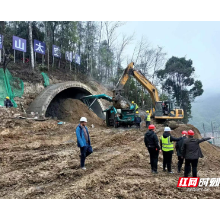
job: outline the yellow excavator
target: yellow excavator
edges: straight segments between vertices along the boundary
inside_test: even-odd
[[[172,120],[179,120],[184,118],[184,110],[174,106],[174,103],[171,101],[160,101],[157,89],[140,71],[134,69],[134,64],[132,61],[127,67],[124,72],[118,83],[113,91],[113,96],[112,98],[113,102],[113,106],[117,109],[124,109],[128,107],[125,99],[122,95],[122,92],[123,88],[130,76],[133,76],[149,93],[152,99],[152,101],[153,105],[151,110],[150,111],[151,117],[156,119],[157,121]]]

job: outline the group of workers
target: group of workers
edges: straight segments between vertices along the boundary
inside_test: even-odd
[[[182,137],[176,138],[171,135],[171,129],[165,126],[163,135],[161,136],[159,141],[155,132],[156,128],[154,125],[149,125],[148,130],[145,135],[144,140],[145,144],[148,149],[150,156],[150,161],[152,173],[158,174],[157,168],[159,153],[163,153],[163,172],[174,173],[171,168],[172,161],[172,157],[174,150],[174,141],[177,141],[175,146],[178,158],[178,163],[177,165],[179,174],[181,171],[184,160],[185,159],[184,177],[188,177],[191,172],[191,165],[192,167],[192,176],[197,178],[197,167],[199,158],[202,158],[203,156],[201,149],[199,145],[202,141],[203,142],[208,140],[214,137],[210,137],[199,139],[194,139],[194,133],[192,130],[186,131],[182,131]]]
[[[139,108],[137,104],[133,101],[132,102],[133,107],[134,105],[135,114],[134,123],[139,129],[140,127],[140,125],[142,120],[139,114],[138,108]],[[150,119],[151,121],[149,111],[146,111],[147,114],[146,115],[144,120],[146,121],[146,126],[147,128],[150,124]]]
[[[147,148],[150,156],[150,160],[151,168],[152,173],[157,174],[158,161],[159,153],[163,153],[163,171],[172,174],[173,172],[171,167],[172,161],[172,157],[174,150],[174,141],[177,142],[175,146],[178,158],[178,163],[177,165],[179,174],[181,171],[184,160],[185,159],[184,177],[188,177],[192,169],[192,176],[197,178],[197,167],[199,158],[202,158],[203,156],[201,149],[199,145],[200,143],[208,140],[214,137],[210,137],[199,139],[194,138],[194,133],[192,130],[186,131],[182,131],[182,136],[178,138],[171,136],[171,129],[165,126],[163,135],[162,135],[159,140],[155,132],[157,128],[152,124],[148,126],[148,130],[144,137],[144,141]],[[80,122],[76,129],[77,144],[80,149],[81,154],[80,157],[80,161],[81,169],[86,170],[85,164],[85,160],[93,151],[88,130],[86,126],[87,120],[85,117],[81,117]]]

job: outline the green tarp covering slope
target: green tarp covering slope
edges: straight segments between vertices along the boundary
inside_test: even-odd
[[[4,106],[4,101],[7,96],[9,96],[15,108],[17,105],[14,100],[15,97],[20,97],[23,95],[24,89],[24,85],[22,80],[16,77],[13,77],[9,71],[10,70],[6,69],[5,74],[3,68],[0,68],[0,105],[3,106]]]

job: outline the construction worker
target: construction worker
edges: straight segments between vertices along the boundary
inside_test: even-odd
[[[212,139],[215,137],[210,137],[199,139],[195,139],[194,136],[194,131],[190,130],[188,132],[188,138],[185,140],[184,141],[182,148],[182,157],[185,158],[185,166],[184,177],[188,177],[191,164],[192,166],[192,171],[193,177],[197,177],[197,167],[199,158],[202,158],[203,156],[201,149],[199,145],[201,143],[210,139]]]
[[[135,118],[134,117],[134,122],[138,128],[140,128],[141,118],[138,111],[136,111]]]
[[[76,129],[77,143],[78,147],[80,147],[81,156],[80,154],[81,162],[80,160],[81,169],[86,170],[85,163],[85,161],[86,157],[90,155],[93,151],[91,144],[88,130],[86,126],[87,120],[87,118],[83,117],[81,117],[80,122]]]
[[[149,111],[147,109],[145,118],[146,124],[147,129],[148,128],[150,124],[151,119],[150,116]]]
[[[8,96],[7,96],[5,100],[4,101],[4,105],[6,108],[10,108],[13,107],[13,104]]]
[[[149,129],[146,133],[144,139],[145,144],[148,149],[150,155],[150,159],[151,169],[152,173],[157,174],[157,168],[159,152],[161,152],[157,135],[156,136],[155,131],[156,127],[153,125],[149,125],[148,129]]]
[[[182,138],[178,141],[177,141],[175,146],[178,158],[178,173],[180,173],[182,168],[182,166],[184,159],[182,158],[181,149],[183,145],[184,140],[188,137],[185,136],[187,135],[187,131],[182,131]]]
[[[132,100],[132,104],[134,105],[134,110],[137,111],[138,111],[138,107],[139,108],[137,104],[133,101]]]
[[[171,131],[170,127],[165,127],[164,132],[160,139],[160,146],[162,146],[163,158],[163,170],[165,173],[166,169],[166,165],[168,173],[175,173],[171,170],[172,156],[174,148],[174,146],[173,141],[177,141],[181,140],[182,137],[178,138],[173,137],[170,133]]]

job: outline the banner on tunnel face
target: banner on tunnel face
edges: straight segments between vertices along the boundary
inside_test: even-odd
[[[46,44],[43,42],[36,40],[34,40],[34,52],[39,53],[45,55],[46,48]]]
[[[16,50],[23,52],[26,52],[26,39],[23,39],[16,36],[13,36],[13,49]]]

